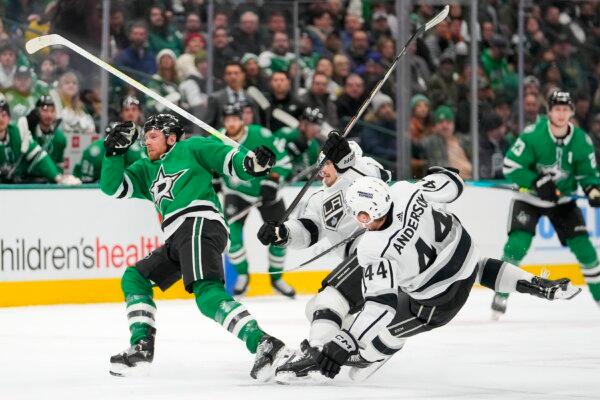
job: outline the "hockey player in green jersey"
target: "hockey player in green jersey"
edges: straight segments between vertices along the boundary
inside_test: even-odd
[[[508,240],[504,247],[503,260],[518,266],[530,247],[540,216],[547,216],[553,224],[562,245],[566,245],[575,256],[583,268],[583,273],[595,302],[600,302],[600,268],[596,252],[589,238],[582,212],[571,197],[580,185],[587,196],[591,207],[600,207],[600,178],[596,163],[593,145],[586,133],[569,122],[573,112],[573,103],[569,93],[564,91],[553,91],[548,100],[548,116],[527,128],[509,150],[504,161],[504,176],[528,192],[518,194],[512,205],[509,218]],[[508,294],[498,293],[494,297],[492,308],[495,319],[505,313]]]
[[[66,185],[77,185],[81,183],[79,180],[71,175],[65,175],[61,174],[48,154],[41,147],[37,142],[31,139],[31,135],[27,128],[26,124],[20,127],[16,124],[10,123],[10,109],[7,103],[4,99],[0,99],[0,182],[5,183],[11,183],[21,181],[30,175],[42,176],[52,183],[58,183]]]
[[[81,161],[74,168],[74,175],[78,177],[84,182],[97,182],[100,178],[102,163],[105,154],[104,143],[104,139],[101,138],[92,143],[84,150]],[[141,113],[140,102],[135,96],[126,96],[121,104],[120,117],[120,122],[133,122],[139,134],[143,130],[138,124]],[[140,158],[147,158],[146,152],[138,142],[134,142],[129,148],[125,156],[125,165],[128,166],[132,164]],[[117,123],[113,121],[106,129],[107,134]]]
[[[120,199],[131,198],[152,200],[161,218],[166,243],[125,271],[121,283],[127,306],[127,314],[131,336],[129,349],[110,358],[110,373],[117,376],[135,375],[146,371],[153,359],[154,351],[156,306],[153,300],[153,285],[165,291],[182,277],[185,289],[195,295],[197,307],[204,315],[220,324],[244,342],[249,351],[257,354],[250,375],[257,380],[271,376],[271,369],[286,352],[281,341],[265,333],[245,307],[230,296],[224,288],[222,254],[227,246],[228,234],[220,203],[211,183],[213,173],[245,180],[268,173],[276,161],[273,152],[264,147],[256,147],[253,153],[242,147],[233,148],[220,141],[201,137],[194,137],[181,141],[183,130],[177,118],[167,114],[152,115],[145,123],[143,142],[146,146],[149,158],[140,160],[125,168],[125,154],[137,137],[137,129],[132,122],[121,123],[113,127],[104,140],[106,155],[102,165],[100,188],[106,194]]]
[[[274,136],[285,141],[287,153],[291,157],[293,176],[311,167],[317,162],[320,150],[320,146],[316,138],[321,128],[321,124],[323,119],[323,115],[318,108],[306,107],[303,111],[299,118],[299,124],[297,128],[284,127],[274,132]]]
[[[67,139],[64,133],[58,126],[60,122],[56,117],[56,110],[54,101],[50,95],[42,95],[38,100],[35,107],[26,118],[26,123],[30,132],[32,133],[32,137],[50,157],[57,166],[59,170],[62,170],[62,164],[64,161],[64,154],[67,143]]]
[[[238,104],[225,105],[223,117],[226,135],[248,149],[259,146],[266,146],[276,154],[277,163],[270,173],[260,178],[245,182],[233,176],[223,176],[223,191],[225,195],[225,215],[229,218],[259,201],[262,203],[258,208],[263,220],[279,220],[285,212],[285,206],[283,200],[278,197],[278,191],[279,183],[285,180],[291,173],[291,166],[290,159],[285,150],[285,141],[274,137],[268,129],[258,125],[244,125],[242,118],[242,109]],[[234,288],[234,294],[239,295],[245,293],[249,285],[248,265],[243,238],[243,229],[246,216],[229,224],[231,235],[231,245],[229,251],[229,258],[237,270],[238,276]],[[269,272],[276,273],[270,275],[272,287],[278,292],[289,297],[295,296],[295,290],[281,278],[285,254],[285,248],[272,245],[269,248]]]

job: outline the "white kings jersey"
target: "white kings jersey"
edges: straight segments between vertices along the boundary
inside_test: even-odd
[[[333,245],[349,237],[360,228],[354,217],[348,214],[346,209],[345,192],[352,182],[360,176],[369,176],[388,181],[391,176],[389,172],[383,168],[381,164],[369,157],[358,157],[354,166],[342,173],[338,173],[338,180],[330,187],[325,186],[310,196],[306,203],[300,207],[298,214],[301,218],[286,220],[285,225],[289,233],[289,238],[286,246],[293,248],[307,248],[313,245],[323,238],[327,238]],[[360,237],[336,250],[336,254],[343,258],[347,257],[356,247]]]
[[[441,295],[455,282],[469,278],[477,267],[478,258],[470,236],[455,216],[441,209],[436,203],[450,203],[461,195],[464,184],[459,175],[447,170],[443,170],[414,183],[398,182],[391,187],[392,206],[382,230],[366,232],[358,246],[357,254],[359,263],[363,268],[363,287],[365,306],[351,327],[350,332],[360,343],[367,343],[374,338],[378,330],[388,325],[395,315],[398,288],[414,299],[427,302]]]

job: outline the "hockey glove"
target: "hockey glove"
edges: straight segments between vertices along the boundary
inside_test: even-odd
[[[555,183],[550,175],[540,175],[534,183],[534,186],[538,196],[542,200],[552,202],[557,202],[559,198],[557,188]]]
[[[324,145],[322,150],[326,157],[328,159],[332,161],[335,167],[338,172],[343,172],[345,171],[354,165],[356,159],[354,151],[350,147],[349,142],[336,131],[331,131]]]
[[[60,174],[54,179],[56,179],[56,183],[67,186],[77,186],[82,184],[82,181],[78,178],[72,175],[68,174]]]
[[[257,236],[261,243],[266,246],[271,244],[281,246],[286,244],[289,238],[289,234],[288,230],[283,223],[279,224],[274,221],[267,221],[262,225],[257,234]]]
[[[297,140],[288,142],[286,146],[288,153],[294,157],[298,157],[306,151],[308,147],[308,143],[302,137],[298,139]]]
[[[596,186],[592,186],[584,189],[584,191],[588,197],[588,201],[590,206],[595,208],[600,207],[600,187]]]
[[[254,156],[247,155],[244,159],[244,168],[247,173],[253,176],[263,176],[267,174],[269,170],[275,165],[275,154],[271,150],[264,146],[260,146],[253,150]]]
[[[270,178],[263,179],[260,184],[261,186],[261,200],[263,205],[268,205],[274,202],[277,198],[277,194],[279,186],[277,182],[274,178],[268,177]]]
[[[455,168],[446,166],[447,167],[434,166],[427,169],[429,170],[426,171],[426,175],[429,175],[441,172],[445,170],[452,172],[458,175],[459,174],[459,170]]]
[[[358,353],[358,343],[350,333],[345,330],[340,330],[331,341],[325,344],[317,359],[317,364],[319,367],[322,374],[332,379],[339,373],[341,368],[351,355]]]
[[[121,123],[112,123],[106,130],[106,136],[104,142],[104,148],[105,146],[107,156],[124,155],[128,150],[130,146],[134,143],[138,136],[138,130],[133,122],[123,122]]]

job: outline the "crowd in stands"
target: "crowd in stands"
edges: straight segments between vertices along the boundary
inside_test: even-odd
[[[271,111],[281,109],[295,118],[307,106],[320,109],[329,128],[342,129],[395,59],[399,32],[393,0],[306,0],[299,3],[298,57],[295,50],[296,31],[290,1],[214,0],[215,10],[209,33],[207,0],[112,0],[110,12],[110,63],[216,128],[221,128],[223,106],[238,102],[245,107],[248,122],[258,123],[274,131],[284,125]],[[395,75],[391,76],[351,134],[366,152],[393,170],[397,160],[396,141],[398,133],[410,136],[412,176],[420,178],[429,165],[449,165],[459,169],[464,178],[473,178],[470,114],[471,73],[477,76],[479,148],[479,178],[501,180],[503,155],[518,135],[517,23],[518,0],[480,0],[476,11],[458,2],[451,4],[449,17],[407,49],[411,76],[410,120],[408,132],[397,133]],[[53,100],[58,126],[65,135],[90,135],[89,144],[99,138],[106,127],[100,126],[101,103],[99,70],[65,48],[53,47],[33,56],[25,55],[23,43],[33,37],[55,31],[98,54],[100,50],[102,2],[88,0],[0,1],[0,14],[5,16],[0,23],[0,90],[10,107],[10,118],[14,122],[35,112],[37,99],[48,94]],[[554,88],[569,90],[575,102],[573,122],[589,133],[600,153],[600,1],[536,1],[527,3],[523,44],[525,51],[524,109],[525,125],[534,124],[545,111],[545,99]],[[118,119],[126,96],[139,98],[139,121],[149,114],[169,111],[165,107],[112,77],[110,81],[110,121]],[[411,31],[432,17],[440,8],[416,1],[410,12]],[[473,39],[479,43],[478,69],[472,72],[468,50]],[[477,11],[478,24],[474,33],[469,25],[469,13]],[[259,89],[269,104],[261,104],[250,87]],[[189,132],[200,134],[199,128],[189,126]]]

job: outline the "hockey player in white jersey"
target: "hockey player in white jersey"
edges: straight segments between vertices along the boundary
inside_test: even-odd
[[[331,341],[325,344],[317,359],[322,374],[332,379],[340,372],[340,368],[354,358],[361,358],[372,363],[370,368],[377,368],[398,350],[397,341],[447,324],[464,305],[475,281],[495,291],[526,293],[546,299],[570,299],[582,290],[571,285],[569,279],[549,280],[535,276],[511,264],[490,258],[479,258],[473,240],[456,216],[441,209],[437,203],[451,203],[461,195],[464,184],[456,170],[434,167],[428,171],[428,176],[415,183],[399,182],[390,187],[381,180],[370,177],[360,177],[345,191],[348,210],[367,231],[358,245],[357,252],[358,260],[363,272],[364,307],[347,329],[340,329]],[[388,345],[392,339],[395,346]]]
[[[271,244],[300,249],[309,248],[326,237],[332,244],[340,243],[362,229],[353,216],[347,213],[345,201],[345,192],[352,182],[362,176],[370,176],[388,181],[392,175],[371,157],[362,157],[362,151],[357,143],[342,138],[337,132],[333,132],[325,143],[321,157],[327,156],[328,161],[320,172],[323,187],[309,197],[308,201],[299,209],[298,218],[288,220],[282,224],[271,221],[265,222],[259,231],[258,237],[265,246]],[[307,303],[306,314],[311,324],[309,337],[300,347],[304,350],[298,353],[288,362],[278,368],[277,379],[282,382],[290,382],[299,378],[303,380],[322,376],[316,363],[315,352],[308,352],[309,348],[321,349],[324,344],[330,341],[342,326],[342,322],[351,314],[361,309],[364,302],[362,295],[362,271],[355,257],[349,258],[354,253],[360,237],[350,241],[336,249],[336,253],[343,261],[323,281],[319,293]]]

